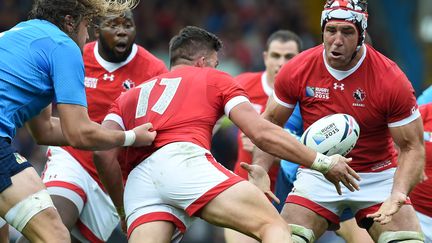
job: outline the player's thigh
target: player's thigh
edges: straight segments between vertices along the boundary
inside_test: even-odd
[[[356,222],[355,218],[351,218],[340,223],[340,229],[335,232],[347,242],[354,243],[373,243],[372,239],[366,230],[359,227]]]
[[[31,167],[29,167],[15,175],[11,177],[12,185],[7,188],[2,192],[0,194],[0,211],[3,216],[8,212],[10,208],[16,204],[29,196],[38,192],[45,189],[43,184],[36,171]]]
[[[374,240],[377,241],[381,233],[388,231],[412,231],[421,232],[421,228],[414,209],[412,205],[404,204],[397,213],[392,216],[392,220],[388,223],[382,226],[379,222],[374,222],[369,230],[369,232]]]
[[[225,227],[224,232],[225,243],[258,243],[258,241],[253,238],[239,232],[231,229],[226,228]]]
[[[51,197],[56,208],[62,220],[62,221],[68,229],[69,231],[73,228],[79,217],[79,212],[77,207],[72,201],[65,197],[56,195],[51,195]]]
[[[289,224],[293,224],[300,225],[308,229],[312,229],[317,239],[326,231],[328,227],[328,223],[326,219],[313,211],[303,206],[291,203],[285,203],[281,213],[282,218]]]
[[[150,222],[142,224],[134,229],[129,238],[128,242],[133,243],[170,243],[173,235],[175,231],[175,225],[170,222],[166,221],[153,221],[155,222]]]
[[[211,223],[225,227],[232,228],[244,233],[256,233],[265,225],[282,219],[265,195],[257,187],[246,181],[242,181],[230,187],[221,193],[206,205],[202,210],[200,216],[205,220]]]

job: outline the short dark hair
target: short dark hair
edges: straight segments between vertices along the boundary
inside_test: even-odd
[[[170,61],[170,65],[176,65],[182,62],[187,63],[194,60],[198,57],[203,55],[207,55],[213,51],[219,51],[222,47],[222,43],[219,38],[215,35],[205,30],[198,27],[192,26],[188,26],[180,30],[179,34],[175,36],[170,40],[169,47]]]
[[[287,30],[279,30],[275,32],[274,32],[268,37],[265,48],[265,51],[268,51],[270,45],[273,41],[278,40],[282,42],[294,41],[297,45],[298,47],[298,51],[301,52],[303,47],[302,46],[302,41],[298,35],[291,31]]]
[[[107,14],[111,14],[121,13],[128,9],[134,8],[139,1],[135,0],[114,1],[108,0],[35,0],[35,1],[29,14],[28,19],[41,19],[49,21],[57,26],[64,31],[64,20],[66,15],[72,16],[76,26],[80,23],[83,18],[88,18],[90,19],[96,16],[103,16]]]

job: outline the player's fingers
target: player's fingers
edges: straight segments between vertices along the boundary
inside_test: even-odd
[[[252,170],[252,166],[250,164],[243,162],[240,163],[241,168],[242,168],[248,172],[251,172]]]
[[[358,190],[356,191],[360,190],[360,188],[358,184],[354,178],[355,177],[353,177],[349,174],[350,175],[346,175],[345,177],[347,181],[347,183],[354,189],[350,191]]]
[[[358,181],[361,181],[361,177],[350,167],[346,168],[348,169],[348,173]]]
[[[367,218],[375,218],[381,215],[379,214],[381,213],[376,212],[375,213],[369,214],[366,215]]]
[[[346,159],[345,162],[348,163],[352,162],[352,158],[344,158]]]
[[[332,183],[334,184],[338,194],[341,195],[342,195],[340,183],[339,185],[339,182],[335,182],[337,183]]]
[[[356,191],[355,190],[355,188],[353,186],[351,181],[345,177],[346,178],[342,178],[341,181],[345,187],[346,187],[352,192]]]
[[[153,128],[153,127],[152,123],[148,122],[150,123],[146,123],[142,125],[148,129],[148,130]]]
[[[279,197],[278,199],[272,191],[266,191],[265,194],[278,204],[280,204],[280,202]]]

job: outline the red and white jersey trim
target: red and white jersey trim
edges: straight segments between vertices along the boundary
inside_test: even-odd
[[[420,113],[418,109],[417,109],[412,115],[406,118],[396,122],[390,123],[389,122],[388,127],[397,127],[405,125],[410,123],[415,120],[419,117],[420,117]]]
[[[100,55],[98,51],[98,43],[96,43],[94,47],[94,54],[97,61],[104,69],[111,73],[120,68],[126,65],[131,61],[133,60],[136,55],[138,51],[138,48],[136,44],[133,44],[131,53],[125,61],[119,63],[115,63],[109,62],[103,59]]]
[[[114,113],[110,113],[105,117],[104,121],[113,121],[120,125],[123,129],[124,130],[126,130],[125,126],[123,122],[123,119],[117,114]]]
[[[250,102],[248,98],[244,96],[238,96],[234,97],[227,102],[224,109],[226,115],[229,117],[229,114],[232,109],[233,108],[239,104],[245,102]]]
[[[327,62],[325,56],[325,48],[323,51],[323,58],[325,66],[328,71],[335,79],[339,81],[344,79],[349,76],[357,70],[361,65],[366,57],[367,49],[364,45],[362,47],[364,51],[362,56],[358,62],[354,67],[349,70],[345,71],[338,70],[331,67]]]
[[[272,95],[274,91],[272,87],[269,85],[267,77],[267,73],[266,71],[262,73],[261,78],[261,82],[263,90],[267,96],[271,96]]]
[[[287,108],[289,108],[294,109],[295,105],[293,104],[289,104],[285,102],[284,103],[281,99],[280,100],[277,96],[275,92],[273,92],[273,97],[276,102],[281,105]]]

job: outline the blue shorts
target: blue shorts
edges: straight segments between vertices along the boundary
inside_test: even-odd
[[[2,192],[12,184],[11,177],[17,174],[26,168],[31,167],[31,165],[24,157],[17,153],[13,147],[12,147],[8,138],[0,138],[0,193]]]

